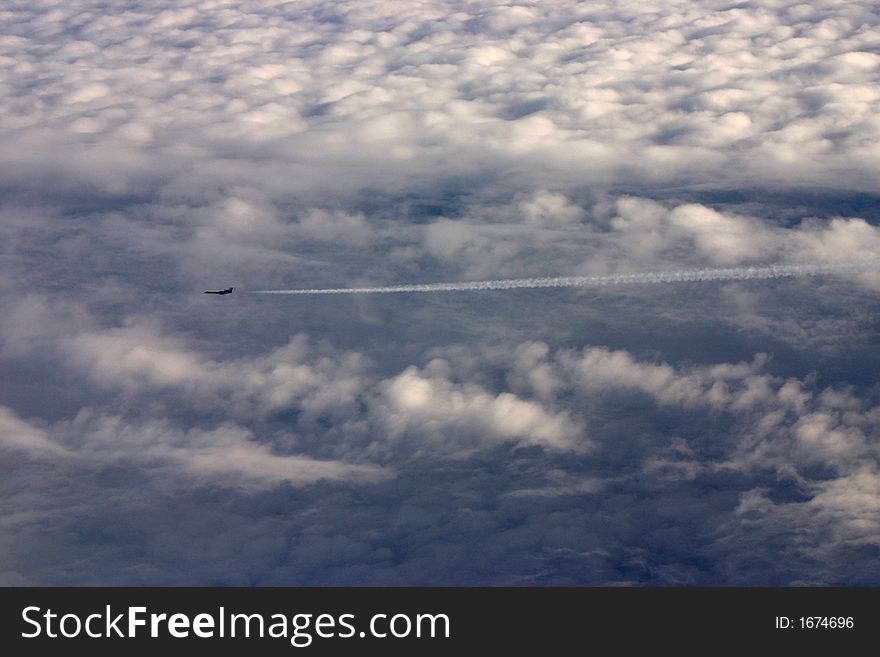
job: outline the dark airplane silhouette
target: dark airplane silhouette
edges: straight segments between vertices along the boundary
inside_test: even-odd
[[[208,294],[224,295],[231,294],[234,288],[231,287],[229,288],[217,291],[206,291],[203,293]]]

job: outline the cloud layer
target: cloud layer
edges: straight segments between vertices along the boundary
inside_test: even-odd
[[[662,3],[425,1],[69,3],[42,0],[5,6],[0,33],[0,464],[0,582],[8,584],[878,584],[880,473],[876,270],[822,270],[818,276],[708,281],[700,285],[484,290],[472,294],[266,297],[241,290],[374,287],[453,281],[611,276],[640,272],[862,262],[880,259],[878,14],[870,2]],[[228,298],[201,292],[235,285]]]
[[[734,185],[777,182],[875,190],[878,99],[876,85],[880,62],[873,39],[878,19],[869,4],[828,2],[733,6],[718,2],[677,2],[623,7],[616,3],[370,2],[233,4],[191,1],[111,9],[87,2],[68,9],[43,1],[10,10],[4,56],[9,64],[3,112],[7,119],[3,154],[9,183],[51,167],[62,185],[96,185],[108,194],[135,193],[173,170],[179,195],[201,180],[242,176],[215,160],[225,152],[263,162],[244,178],[279,192],[421,177],[454,158],[460,171],[508,164],[517,175],[541,166],[557,181],[706,183],[722,179]]]

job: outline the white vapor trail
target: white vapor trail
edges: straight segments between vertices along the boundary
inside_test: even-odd
[[[815,264],[785,264],[724,268],[711,268],[586,276],[547,277],[460,282],[413,284],[375,287],[259,290],[251,293],[295,295],[366,294],[418,293],[574,287],[598,287],[614,285],[769,279],[830,274],[849,274],[880,270],[880,260],[866,260],[849,263]]]

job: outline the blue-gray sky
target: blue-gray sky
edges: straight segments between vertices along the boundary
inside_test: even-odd
[[[790,263],[835,263],[880,257],[880,15],[872,2],[686,2],[294,1],[6,2],[0,19],[0,584],[431,584],[880,584],[880,406],[879,273],[768,280],[386,296],[272,297],[247,294],[253,289],[361,286]],[[202,290],[236,286],[231,297],[203,296]]]

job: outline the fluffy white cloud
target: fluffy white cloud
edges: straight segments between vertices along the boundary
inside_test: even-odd
[[[663,202],[633,195],[588,203],[578,189],[703,188],[782,189],[810,185],[876,192],[878,124],[877,61],[868,37],[877,20],[866,4],[780,2],[771,7],[727,7],[710,0],[629,7],[567,1],[498,5],[459,1],[394,2],[276,3],[227,4],[190,0],[147,11],[134,5],[124,12],[84,2],[74,10],[38,2],[9,10],[10,34],[0,41],[0,55],[9,65],[0,107],[7,119],[0,133],[1,178],[14,190],[79,198],[85,191],[107,200],[139,199],[136,213],[96,207],[78,245],[58,221],[45,222],[46,238],[69,240],[70,256],[96,259],[89,238],[123,254],[168,260],[168,271],[183,277],[288,279],[304,270],[331,286],[342,276],[374,281],[419,273],[427,257],[437,260],[440,274],[467,278],[565,274],[704,264],[725,265],[783,259],[835,260],[880,254],[877,227],[858,217],[812,220],[808,212],[787,228],[764,218],[692,202]],[[483,189],[453,217],[440,208],[416,227],[401,221],[397,207],[374,210],[384,196],[403,197],[447,180],[465,180]],[[353,271],[337,271],[341,250]],[[874,273],[861,278],[876,287],[880,280]],[[27,229],[16,222],[12,243]],[[489,171],[498,179],[478,183]]]
[[[748,363],[727,363],[676,368],[669,364],[639,361],[626,351],[598,347],[552,352],[545,343],[522,343],[510,356],[500,358],[511,367],[506,379],[519,394],[534,395],[551,404],[558,403],[573,392],[582,395],[584,400],[601,405],[604,398],[619,391],[636,391],[647,396],[660,406],[676,406],[694,412],[729,413],[738,418],[740,425],[736,430],[739,441],[723,467],[750,468],[784,468],[793,464],[806,470],[817,465],[845,473],[862,470],[880,456],[874,437],[880,418],[880,408],[846,390],[831,388],[815,392],[809,379],[783,378],[762,372],[769,360],[761,353]],[[673,452],[686,455],[690,452],[686,445],[679,443]]]
[[[455,449],[486,441],[511,441],[519,445],[539,445],[554,450],[585,451],[589,446],[582,429],[563,411],[549,411],[535,401],[521,399],[508,392],[493,394],[474,384],[456,384],[441,375],[431,375],[430,371],[441,365],[435,362],[425,372],[411,366],[396,377],[381,384],[382,403],[376,410],[381,422],[393,438],[410,434],[418,440],[427,439]]]
[[[880,229],[859,218],[836,217],[828,221],[808,220],[793,228],[783,228],[750,216],[720,212],[701,204],[676,205],[670,208],[651,200],[628,197],[615,200],[610,223],[619,248],[636,260],[649,260],[665,255],[688,259],[690,250],[705,261],[719,265],[785,260],[797,262],[844,262],[862,259],[876,259],[880,253]]]
[[[375,376],[367,359],[356,353],[341,354],[314,347],[305,335],[296,335],[288,344],[257,357],[214,360],[187,346],[183,340],[165,335],[157,326],[132,320],[126,327],[89,331],[69,336],[63,333],[34,346],[38,350],[53,349],[75,371],[85,374],[96,386],[122,395],[129,402],[147,395],[169,392],[174,404],[187,403],[197,410],[222,410],[250,423],[270,413],[295,411],[310,419],[330,418],[339,423],[354,422],[354,432],[360,418],[375,422],[378,433],[392,439],[407,435],[427,438],[426,448],[442,452],[507,442],[520,445],[540,445],[555,450],[585,450],[588,446],[581,427],[565,411],[545,408],[539,401],[522,399],[507,391],[494,393],[473,382],[456,383],[449,379],[449,366],[439,359],[432,360],[424,370],[411,366],[396,376],[383,380]],[[528,344],[517,350],[528,361]]]
[[[755,371],[765,359],[759,355],[752,364],[727,364],[696,368],[690,371],[680,372],[667,364],[640,363],[625,351],[613,351],[603,348],[588,348],[579,354],[565,354],[560,359],[561,366],[571,372],[578,387],[588,393],[600,392],[617,388],[636,389],[655,398],[658,402],[688,406],[698,404],[721,407],[746,407],[761,401],[764,394],[769,393],[768,378],[756,375]]]
[[[632,196],[612,197],[579,206],[562,194],[537,193],[496,204],[477,203],[465,207],[462,218],[437,218],[425,227],[419,250],[408,243],[399,254],[403,261],[415,262],[419,257],[428,256],[457,272],[450,275],[465,279],[523,277],[538,275],[622,273],[690,267],[719,267],[771,263],[835,263],[859,261],[877,261],[880,256],[880,228],[859,217],[834,216],[821,219],[807,215],[795,225],[785,225],[746,213],[714,208],[707,204],[666,202]],[[873,289],[880,289],[880,275],[873,271],[846,277]],[[394,244],[395,237],[385,237]]]
[[[198,408],[221,408],[250,420],[267,413],[295,409],[309,417],[329,416],[340,422],[354,420],[364,405],[381,433],[393,439],[407,434],[424,436],[440,451],[503,441],[524,445],[539,445],[558,450],[584,450],[588,445],[579,427],[566,412],[545,409],[539,402],[521,399],[509,392],[492,393],[473,383],[456,384],[445,377],[446,365],[434,359],[424,371],[412,366],[391,379],[379,380],[369,372],[368,362],[358,354],[322,355],[314,350],[305,335],[296,336],[289,344],[260,357],[219,362],[208,359],[150,327],[136,324],[123,328],[82,334],[66,340],[64,349],[71,364],[107,390],[119,390],[129,396],[140,396],[151,391],[173,390],[178,403],[182,396]]]
[[[660,405],[740,411],[768,405],[790,407],[798,411],[803,410],[801,383],[795,380],[784,381],[760,371],[767,361],[766,354],[757,354],[751,362],[721,364],[676,368],[669,364],[638,361],[626,350],[612,350],[605,347],[587,347],[581,350],[560,350],[553,354],[544,342],[521,343],[514,351],[507,380],[514,389],[550,401],[573,391],[590,399],[618,390],[635,391],[647,395]]]
[[[172,390],[185,396],[195,405],[219,408],[247,417],[295,406],[314,416],[324,413],[341,414],[354,407],[366,384],[364,379],[365,359],[358,354],[324,355],[312,348],[306,336],[297,335],[287,344],[261,357],[215,361],[189,348],[180,340],[169,337],[154,327],[136,323],[121,328],[83,333],[61,341],[66,357],[73,367],[85,372],[94,382],[108,389],[117,389],[136,395],[148,391]]]
[[[742,529],[772,534],[785,527],[797,527],[805,538],[794,547],[792,556],[805,557],[833,566],[829,561],[843,545],[852,550],[867,546],[880,547],[880,503],[880,474],[876,467],[864,466],[850,473],[825,481],[806,484],[811,496],[808,501],[783,504],[775,503],[763,490],[755,489],[743,494],[736,511]],[[827,566],[812,574],[803,574],[803,582],[823,581]]]
[[[428,254],[441,261],[463,269],[465,278],[474,278],[502,275],[506,272],[517,271],[522,267],[518,256],[526,241],[526,234],[515,225],[478,223],[445,219],[438,219],[430,224],[424,231],[423,247]]]
[[[85,333],[71,337],[69,343],[71,360],[91,375],[95,380],[106,385],[137,388],[145,384],[149,386],[169,386],[200,382],[211,376],[211,365],[202,361],[179,345],[176,340],[159,336],[153,331],[145,327],[133,326],[99,333]]]
[[[63,583],[698,583],[839,582],[876,584],[877,506],[876,303],[880,275],[766,282],[410,296],[266,298],[246,290],[609,273],[775,262],[836,262],[880,256],[876,208],[880,103],[876,13],[870,2],[784,0],[737,6],[715,0],[634,3],[554,1],[388,0],[109,3],[33,0],[0,11],[0,181],[5,201],[0,214],[0,369],[0,445],[10,493],[0,507],[4,582]],[[201,290],[232,285],[233,297],[206,297]]]
[[[531,198],[522,200],[519,205],[525,220],[529,223],[540,225],[566,225],[578,222],[584,216],[584,210],[571,202],[563,194],[540,191]]]
[[[792,182],[876,189],[879,61],[870,36],[878,21],[869,3],[818,2],[806,7],[794,0],[767,6],[729,6],[710,0],[627,6],[566,0],[487,7],[468,1],[394,2],[280,3],[223,4],[190,0],[160,10],[129,7],[123,12],[89,3],[68,9],[40,1],[10,10],[8,35],[0,42],[0,54],[9,64],[1,110],[7,118],[1,157],[26,175],[50,166],[71,184],[93,183],[109,191],[131,189],[169,165],[181,173],[194,162],[224,178],[233,170],[221,160],[230,152],[255,160],[235,175],[287,190],[388,179],[386,173],[427,175],[439,168],[471,168],[483,161],[510,162],[520,171],[547,166],[558,179],[604,182],[615,179]],[[68,155],[59,162],[53,155],[60,146]]]

